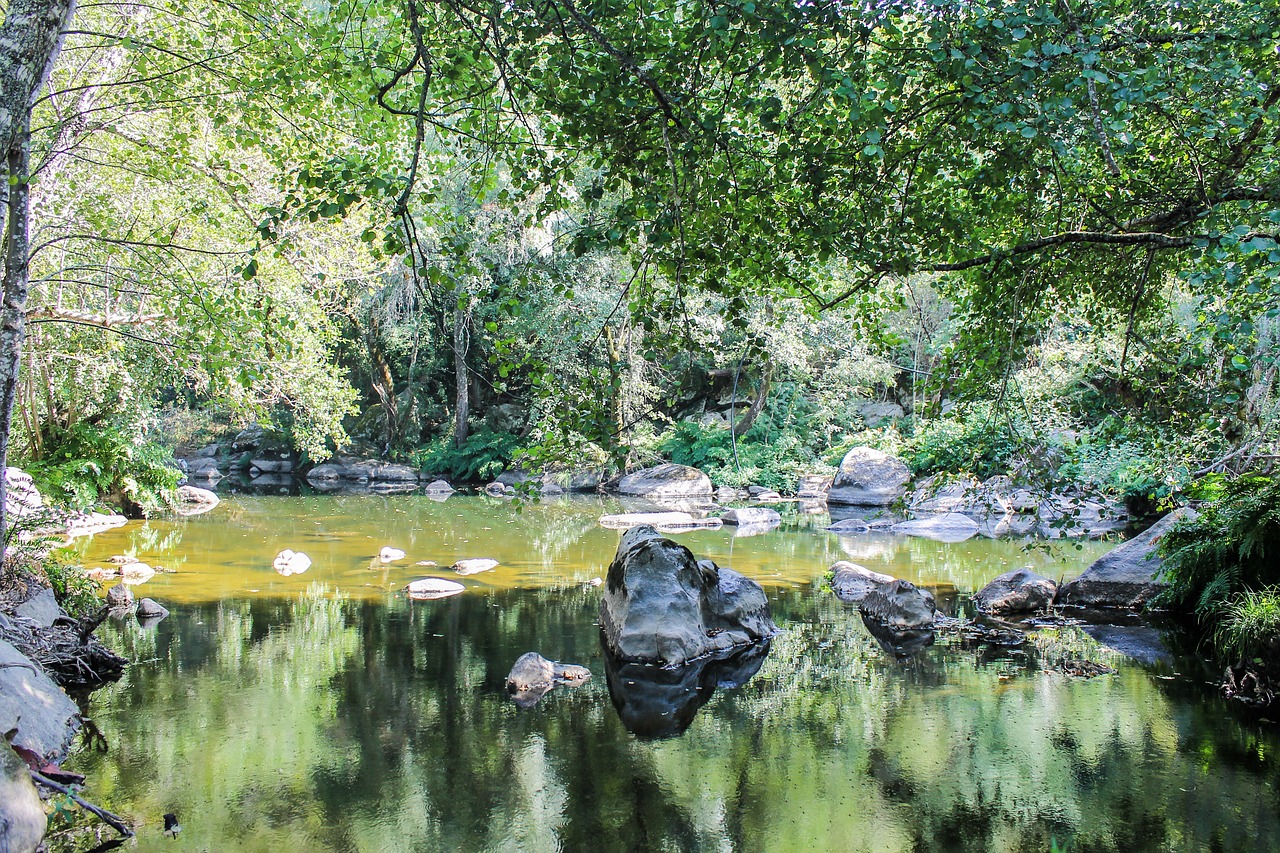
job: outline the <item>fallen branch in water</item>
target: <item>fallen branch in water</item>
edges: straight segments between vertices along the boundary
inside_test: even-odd
[[[117,831],[124,838],[132,838],[136,833],[119,817],[83,799],[69,787],[56,782],[34,770],[28,770],[34,781],[56,792],[61,793],[71,798],[77,805],[93,814]]]

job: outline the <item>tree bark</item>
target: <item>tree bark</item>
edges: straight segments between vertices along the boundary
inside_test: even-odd
[[[455,367],[455,446],[461,448],[468,437],[468,422],[470,405],[469,376],[466,364],[466,356],[468,348],[468,309],[461,304],[455,306],[453,336],[453,348]]]
[[[30,147],[27,120],[22,120],[17,144],[7,151],[8,192],[6,246],[3,282],[3,299],[0,308],[0,530],[6,533],[7,487],[7,449],[20,375],[22,343],[25,335],[25,310],[29,287],[29,268],[28,217],[29,191],[28,176]]]
[[[741,437],[750,429],[763,409],[771,386],[773,367],[772,362],[766,361],[762,369],[755,398],[747,411],[733,426],[732,433],[734,437]]]
[[[30,118],[34,99],[48,77],[61,46],[62,34],[74,14],[75,0],[10,0],[0,30],[0,148],[6,164],[3,295],[0,311],[0,538],[7,542],[6,512],[8,495],[5,473],[14,402],[17,394],[22,342],[25,332],[25,309],[29,284],[29,245],[28,241]]]

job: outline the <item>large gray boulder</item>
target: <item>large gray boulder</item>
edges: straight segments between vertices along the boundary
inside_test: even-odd
[[[730,569],[718,567],[709,560],[697,561],[688,548],[661,536],[651,527],[639,526],[625,532],[609,569],[601,606],[601,625],[609,650],[621,660],[678,666],[700,657],[769,638],[778,631],[771,619],[767,599],[760,585]]]
[[[52,589],[46,588],[41,588],[14,609],[15,615],[31,620],[42,628],[47,628],[53,625],[54,621],[58,618],[66,615],[58,603]]]
[[[713,489],[709,477],[697,468],[669,463],[664,464],[630,473],[620,478],[615,488],[619,494],[645,497],[668,498],[711,497]]]
[[[1009,615],[1034,612],[1044,609],[1053,603],[1057,590],[1057,584],[1052,580],[1039,575],[1027,568],[1022,568],[1001,574],[975,594],[973,600],[978,611],[999,615]]]
[[[871,590],[858,605],[864,617],[873,620],[891,631],[911,631],[931,628],[934,624],[936,605],[933,593],[919,588],[907,581],[899,579]]]
[[[868,447],[856,447],[846,454],[827,497],[828,503],[858,506],[886,506],[902,498],[911,479],[910,471],[900,459]]]
[[[1159,578],[1162,561],[1155,551],[1160,540],[1179,520],[1196,518],[1197,513],[1185,507],[1167,515],[1142,534],[1112,550],[1096,561],[1079,577],[1061,586],[1056,599],[1057,604],[1099,608],[1140,608],[1165,585]]]
[[[831,589],[844,603],[859,604],[872,592],[893,583],[895,579],[891,576],[872,571],[858,564],[847,561],[839,561],[831,566],[832,576],[830,583]]]
[[[7,853],[31,853],[39,848],[46,828],[46,817],[42,803],[29,774],[26,763],[5,743],[0,739],[0,851]]]
[[[959,513],[952,512],[930,517],[908,520],[894,525],[890,530],[894,533],[924,538],[946,543],[956,543],[964,541],[978,534],[980,527],[978,523],[968,516]]]
[[[12,741],[15,745],[25,747],[46,760],[59,762],[66,753],[81,722],[77,706],[47,674],[8,642],[0,640],[0,734],[16,728],[17,732]]]

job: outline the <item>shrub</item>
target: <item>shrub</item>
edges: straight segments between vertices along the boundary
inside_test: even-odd
[[[106,499],[118,501],[128,511],[133,504],[146,515],[172,505],[181,472],[173,466],[170,452],[157,444],[144,440],[135,427],[118,424],[100,425],[82,421],[65,430],[51,434],[46,439],[46,452],[41,458],[23,463],[42,493],[54,500],[77,509],[87,509]]]
[[[1248,475],[1223,484],[1221,497],[1207,506],[1195,520],[1182,522],[1164,536],[1160,547],[1164,555],[1163,573],[1168,585],[1152,603],[1192,616],[1204,627],[1222,620],[1214,639],[1221,652],[1253,647],[1266,639],[1256,632],[1275,629],[1276,623],[1269,621],[1276,599],[1275,585],[1280,584],[1280,479]]]
[[[754,428],[736,441],[736,451],[730,430],[724,427],[683,422],[677,424],[659,443],[658,450],[666,458],[675,463],[699,468],[707,474],[715,485],[741,488],[751,485],[759,485],[779,491],[793,491],[800,475],[822,471],[828,467],[808,448],[800,437],[791,432],[784,432],[767,441],[764,428]]]
[[[1010,421],[989,405],[972,410],[967,417],[953,416],[918,423],[903,447],[902,458],[916,475],[925,475],[941,472],[968,472],[982,479],[1007,472],[1020,446],[1018,437]]]
[[[1231,598],[1222,608],[1220,621],[1213,634],[1214,647],[1229,660],[1275,662],[1280,650],[1280,586],[1271,585],[1260,590],[1241,593]]]
[[[451,436],[438,438],[414,454],[414,462],[423,469],[444,475],[454,482],[479,482],[491,480],[511,465],[513,459],[521,444],[519,436],[513,433],[490,431],[479,431],[470,435],[460,448],[456,446]]]

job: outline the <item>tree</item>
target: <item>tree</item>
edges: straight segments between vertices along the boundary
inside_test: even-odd
[[[74,12],[75,0],[11,0],[0,25],[0,148],[5,154],[4,168],[0,172],[1,200],[5,211],[4,246],[3,304],[0,310],[0,538],[5,535],[7,445],[11,427],[13,407],[19,378],[22,343],[25,332],[25,306],[28,290],[28,224],[30,144],[30,120],[32,103],[48,77],[61,45],[62,34]]]

